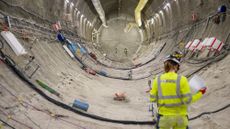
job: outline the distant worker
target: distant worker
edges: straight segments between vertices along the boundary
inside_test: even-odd
[[[150,92],[150,101],[156,103],[158,108],[158,113],[157,120],[156,129],[187,129],[188,127],[188,113],[187,111],[188,105],[199,100],[206,91],[206,88],[203,88],[193,95],[191,93],[189,84],[187,78],[183,76],[178,75],[177,73],[179,69],[180,65],[180,58],[177,58],[172,55],[168,55],[164,61],[164,67],[165,73],[156,77],[152,84],[152,89]]]
[[[124,50],[125,55],[127,56],[128,55],[128,51],[126,47]]]

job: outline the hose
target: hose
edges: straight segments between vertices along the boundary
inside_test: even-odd
[[[156,123],[156,121],[155,120],[151,121],[141,121],[123,120],[116,120],[103,117],[92,114],[91,114],[84,112],[83,112],[72,107],[54,99],[45,94],[43,91],[36,87],[36,85],[29,80],[19,69],[12,60],[13,59],[8,59],[11,57],[4,55],[4,54],[0,49],[0,53],[2,53],[5,58],[4,57],[4,61],[18,76],[20,78],[25,82],[34,90],[40,95],[48,101],[62,108],[70,111],[80,115],[86,117],[101,121],[114,123],[119,124],[124,124],[129,125],[127,124],[140,125],[155,125]],[[190,120],[194,120],[199,118],[204,115],[216,113],[221,111],[230,107],[230,104],[228,104],[228,105],[217,110],[209,112],[204,112],[194,117],[188,119]]]
[[[13,129],[17,129],[15,128],[6,122],[1,119],[0,120],[0,121],[9,127]]]

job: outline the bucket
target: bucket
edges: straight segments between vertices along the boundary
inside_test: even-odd
[[[197,91],[205,87],[205,83],[203,79],[197,75],[195,75],[190,79],[189,83],[190,87],[194,90]]]
[[[88,110],[89,106],[89,104],[84,102],[78,101],[80,100],[75,100],[73,104],[73,107],[86,111]]]

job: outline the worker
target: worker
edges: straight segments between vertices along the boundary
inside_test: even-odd
[[[128,54],[128,49],[126,47],[124,50],[125,55],[127,56]]]
[[[164,61],[164,67],[165,73],[161,75],[158,75],[154,80],[152,84],[152,89],[150,92],[150,101],[156,103],[158,108],[158,113],[157,120],[156,129],[184,129],[188,128],[188,114],[187,109],[189,104],[199,100],[206,91],[206,88],[202,88],[196,93],[192,95],[191,93],[189,84],[186,77],[178,75],[177,73],[179,69],[180,65],[180,58],[177,58],[172,55],[168,55]]]

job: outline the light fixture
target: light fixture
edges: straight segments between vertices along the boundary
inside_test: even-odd
[[[74,3],[72,1],[70,5],[72,8],[74,5]]]
[[[66,3],[69,3],[69,0],[65,0]]]
[[[159,17],[159,14],[157,13],[155,14],[156,18]]]
[[[161,10],[158,12],[161,13],[163,16],[163,11]]]
[[[154,22],[154,18],[152,18],[151,21],[152,25]]]
[[[166,3],[168,4],[165,4],[164,9],[166,9],[170,7],[170,3]]]

